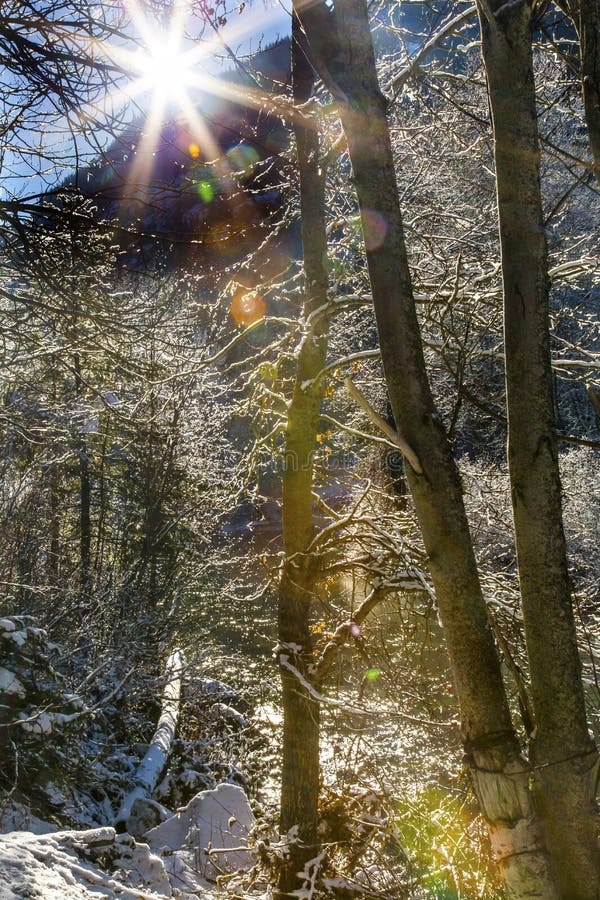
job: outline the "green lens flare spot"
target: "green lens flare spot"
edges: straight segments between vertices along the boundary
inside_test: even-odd
[[[381,673],[378,668],[371,668],[366,671],[365,677],[367,681],[375,681],[380,677]]]
[[[205,203],[210,203],[214,198],[215,193],[214,188],[210,181],[206,180],[202,180],[197,185],[197,190],[200,197]]]

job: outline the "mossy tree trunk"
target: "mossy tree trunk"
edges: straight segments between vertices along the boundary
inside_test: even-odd
[[[317,838],[319,781],[319,704],[311,694],[313,654],[310,614],[318,561],[306,553],[314,535],[313,508],[313,459],[322,394],[321,382],[314,379],[326,362],[328,321],[326,312],[319,312],[327,302],[328,279],[326,265],[325,196],[324,179],[320,169],[319,127],[301,110],[313,91],[314,76],[303,49],[297,18],[294,16],[292,50],[293,92],[296,109],[294,123],[299,175],[302,238],[305,274],[304,316],[305,332],[299,351],[293,394],[288,410],[283,478],[283,533],[285,557],[279,588],[279,647],[284,719],[280,829],[283,835],[297,827],[298,842],[291,845],[289,858],[281,871],[279,889],[284,895],[299,887],[297,874],[314,854]]]

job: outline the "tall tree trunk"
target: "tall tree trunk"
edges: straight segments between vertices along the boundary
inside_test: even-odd
[[[580,42],[581,69],[582,87],[586,119],[590,144],[594,159],[596,181],[600,187],[600,3],[596,0],[574,0],[578,7],[575,22],[578,31]]]
[[[108,499],[106,487],[106,473],[108,430],[108,423],[104,434],[102,444],[98,468],[98,516],[94,558],[94,572],[97,583],[101,583],[104,557],[105,531],[105,526],[108,513]]]
[[[89,460],[86,442],[82,434],[77,448],[80,489],[80,579],[83,602],[90,585],[91,555],[91,484]],[[74,356],[75,386],[75,393],[78,398],[82,396],[82,382],[80,358],[78,352]]]
[[[503,277],[509,467],[518,562],[535,723],[531,746],[541,817],[562,896],[571,900],[600,897],[600,852],[598,848],[598,812],[595,800],[595,777],[599,756],[588,732],[580,663],[572,608],[562,516],[550,350],[547,258],[539,174],[540,161],[530,26],[530,7],[526,4],[506,5],[503,0],[493,0],[480,6],[482,44],[494,130],[497,191]]]
[[[60,479],[58,467],[52,464],[49,470],[49,532],[47,575],[51,585],[56,587],[59,579],[60,555],[60,513],[59,490]],[[57,386],[56,371],[52,372],[52,389],[51,393],[53,404],[57,402]]]
[[[375,212],[387,226],[382,244],[366,252],[388,393],[398,430],[420,460],[421,475],[407,463],[406,472],[428,556],[461,710],[462,735],[474,786],[510,896],[522,898],[553,898],[557,896],[531,802],[528,769],[520,754],[507,703],[499,659],[488,622],[463,501],[459,474],[445,433],[434,404],[426,372],[404,238],[385,101],[379,89],[365,0],[335,0],[333,13],[323,4],[307,7],[301,15],[316,66],[341,103],[340,107],[365,233]]]
[[[80,545],[81,579],[82,588],[85,592],[89,586],[91,557],[91,481],[89,473],[89,462],[85,441],[82,441],[79,450],[80,506]]]
[[[557,0],[558,5],[572,20],[578,34],[580,50],[580,72],[585,115],[590,146],[593,155],[596,180],[600,186],[600,2],[596,0]]]
[[[49,538],[47,564],[47,572],[49,581],[55,588],[59,580],[60,554],[60,517],[59,494],[59,474],[56,466],[52,466],[49,475]]]
[[[288,411],[283,478],[283,532],[285,559],[279,589],[279,639],[284,718],[281,808],[280,828],[283,835],[297,825],[300,844],[292,845],[289,859],[281,872],[279,888],[284,894],[299,886],[297,874],[312,855],[317,841],[319,780],[319,706],[307,688],[312,678],[313,649],[310,628],[310,609],[317,563],[313,558],[304,555],[314,535],[312,490],[313,486],[313,458],[322,393],[320,382],[313,381],[326,362],[328,316],[316,312],[327,303],[327,289],[324,181],[320,168],[318,129],[298,109],[294,121],[300,183],[301,224],[305,274],[304,314],[306,321],[306,332],[301,345],[292,400]],[[314,77],[301,45],[297,17],[293,18],[292,62],[294,103],[298,108],[310,98]],[[302,680],[291,670],[290,666],[300,673]]]

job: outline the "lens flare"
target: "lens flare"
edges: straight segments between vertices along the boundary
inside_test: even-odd
[[[200,197],[204,202],[208,204],[214,199],[215,191],[212,183],[208,180],[201,180],[197,185],[197,191]]]
[[[266,316],[266,304],[264,299],[257,291],[241,288],[235,294],[231,302],[230,309],[230,313],[237,325],[247,326],[253,324]]]
[[[384,217],[378,212],[374,210],[365,208],[362,213],[362,225],[366,250],[375,250],[383,245],[389,229],[388,223]]]
[[[362,232],[366,250],[370,251],[375,250],[382,246],[388,233],[389,227],[385,218],[378,212],[368,208],[362,210],[362,215],[358,215],[349,220],[348,224],[359,236]]]
[[[245,143],[241,143],[228,150],[226,156],[233,172],[249,175],[259,159],[259,154],[255,148]]]

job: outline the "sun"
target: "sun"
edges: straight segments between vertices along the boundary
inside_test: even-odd
[[[180,99],[195,80],[194,67],[195,60],[189,54],[183,51],[178,41],[175,42],[164,34],[164,40],[158,39],[150,43],[144,51],[140,51],[135,61],[140,79],[140,92],[148,91],[154,95],[162,96],[166,100],[173,100]]]
[[[192,124],[199,125],[195,108],[198,96],[210,92],[235,101],[243,95],[244,100],[258,109],[264,107],[264,97],[249,86],[233,86],[211,74],[214,58],[233,42],[245,40],[250,33],[256,33],[268,25],[271,12],[267,7],[260,13],[230,25],[226,43],[220,33],[210,38],[203,33],[206,23],[195,7],[197,0],[169,0],[170,14],[159,17],[153,12],[153,0],[121,0],[127,19],[121,40],[105,40],[94,46],[124,78],[120,84],[106,94],[106,103],[117,112],[128,105],[146,115],[154,130],[158,129],[164,114],[172,115],[172,107],[179,107],[179,113],[194,120]],[[200,30],[201,38],[193,37]],[[242,2],[240,12],[246,6]]]
[[[112,63],[119,67],[127,79],[116,97],[117,101],[124,103],[145,97],[144,105],[151,109],[156,106],[177,105],[184,101],[190,89],[202,87],[202,65],[212,54],[215,45],[208,40],[195,41],[190,38],[190,20],[193,4],[192,0],[173,0],[169,17],[155,18],[151,13],[149,0],[123,0],[123,5],[129,19],[125,33],[129,48],[125,43],[103,42],[100,48]]]
[[[148,17],[143,0],[125,0],[125,6],[131,17],[131,23],[140,40],[139,48],[129,62],[135,76],[133,84],[136,93],[148,93],[152,98],[164,101],[181,100],[197,77],[197,65],[206,52],[202,45],[190,45],[190,41],[185,39],[186,23],[191,7],[191,0],[174,0],[170,17],[166,23]]]
[[[210,159],[224,196],[237,189],[234,174],[240,167],[240,160],[222,151],[203,112],[208,95],[263,110],[266,98],[260,89],[223,80],[211,73],[214,57],[233,41],[239,41],[266,25],[270,14],[268,9],[231,27],[226,43],[221,35],[206,38],[203,30],[205,22],[197,16],[197,0],[169,0],[169,15],[154,15],[154,0],[121,0],[127,18],[120,39],[102,41],[96,47],[109,64],[119,72],[120,80],[104,97],[102,106],[121,115],[121,109],[132,119],[143,122],[127,176],[127,189],[132,188],[132,196],[142,197],[151,182],[157,148],[166,122],[184,124],[189,140],[187,151],[192,160]],[[212,185],[204,180],[198,182],[198,190],[203,201],[210,203],[214,193]],[[255,310],[243,308],[240,317],[245,320],[257,315]]]

